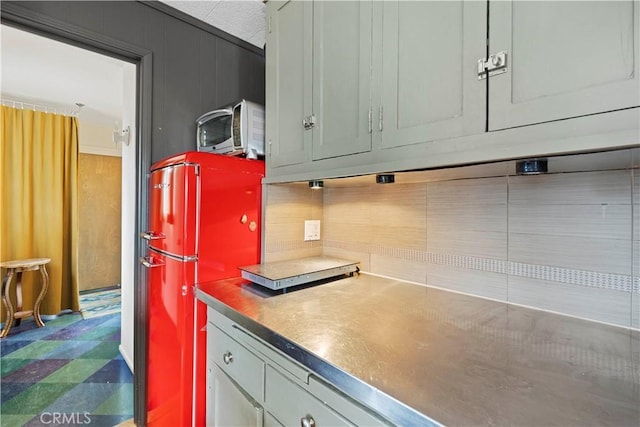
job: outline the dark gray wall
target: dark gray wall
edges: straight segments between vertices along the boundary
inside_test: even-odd
[[[195,119],[205,112],[237,99],[245,98],[264,104],[264,54],[262,50],[210,26],[199,23],[179,11],[171,11],[172,15],[165,13],[169,8],[157,2],[105,1],[2,1],[3,4],[13,4],[53,19],[151,51],[153,55],[152,100],[152,129],[151,158],[152,162],[177,153],[195,149]]]

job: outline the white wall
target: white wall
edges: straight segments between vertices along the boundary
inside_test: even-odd
[[[134,347],[134,271],[136,264],[134,249],[136,236],[135,237],[136,175],[136,150],[137,144],[136,137],[137,133],[135,125],[136,97],[136,67],[132,64],[126,64],[123,69],[123,111],[122,124],[123,128],[130,126],[129,145],[119,144],[122,149],[122,240],[121,305],[121,337],[120,352],[133,373]]]
[[[101,123],[83,120],[81,113],[79,121],[79,152],[86,154],[100,155],[120,157],[122,155],[121,144],[115,145],[112,140],[112,136],[113,126],[110,126],[105,123]]]

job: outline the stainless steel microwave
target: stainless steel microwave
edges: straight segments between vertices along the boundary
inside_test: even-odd
[[[214,110],[203,115],[197,119],[197,150],[212,153],[244,156],[255,159],[264,156],[265,115],[263,106],[247,100],[243,100],[228,107]]]

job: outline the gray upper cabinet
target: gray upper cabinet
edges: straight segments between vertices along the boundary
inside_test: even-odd
[[[271,147],[267,163],[266,183],[336,177],[467,164],[518,158],[547,156],[637,146],[640,70],[640,0],[580,1],[486,1],[464,0],[438,1],[315,1],[267,2],[270,29],[267,39],[267,140]]]
[[[371,64],[371,24],[372,2],[302,2],[298,1],[280,2],[268,2],[268,19],[266,77],[267,84],[266,93],[267,139],[270,167],[278,167],[369,151],[371,147],[369,119]]]
[[[276,167],[304,163],[310,158],[310,152],[312,133],[305,130],[302,124],[305,117],[312,114],[311,70],[312,64],[312,33],[313,3],[304,1],[291,1],[287,2],[271,1],[267,4],[268,10],[268,25],[266,39],[266,51],[267,51],[265,75],[266,83],[266,98],[265,102],[267,150],[269,167]]]
[[[490,77],[489,130],[496,130],[582,116],[633,107],[640,105],[639,69],[640,55],[638,24],[640,15],[638,2],[630,1],[550,1],[546,2],[506,1],[490,2],[489,40],[490,54],[507,51],[507,73]]]
[[[312,159],[317,160],[369,151],[371,147],[371,128],[372,124],[371,97],[372,13],[372,1],[352,2],[321,1],[313,3],[313,114],[315,118],[313,129]]]
[[[387,148],[480,133],[485,129],[485,110],[486,84],[478,81],[474,61],[486,54],[486,3],[477,1],[387,1],[378,3],[382,11],[376,14],[376,25],[382,45],[374,49],[377,89],[381,91],[376,97],[379,101],[376,106],[376,120],[378,133],[374,133],[375,146]]]

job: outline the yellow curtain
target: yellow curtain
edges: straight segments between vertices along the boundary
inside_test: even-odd
[[[47,266],[51,285],[41,306],[41,315],[55,315],[66,309],[79,310],[77,275],[78,268],[77,263],[78,221],[77,196],[78,118],[2,106],[0,117],[0,259],[4,261],[44,257],[52,259]],[[35,272],[24,272],[23,277],[23,310],[31,309],[40,290],[40,275]],[[2,322],[5,318],[5,308],[2,304]],[[3,269],[2,276],[7,272]]]

